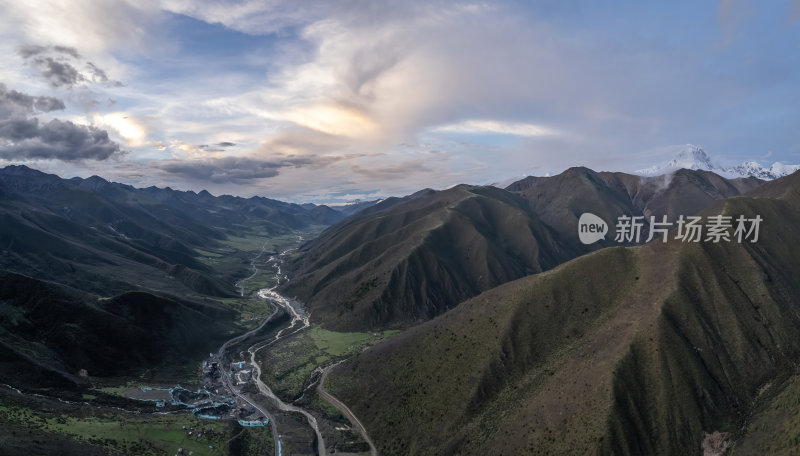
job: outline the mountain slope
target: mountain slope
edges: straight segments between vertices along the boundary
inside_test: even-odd
[[[431,318],[466,298],[515,278],[548,269],[577,254],[575,250],[559,244],[554,233],[528,212],[524,201],[507,192],[490,187],[458,186],[442,192],[424,191],[405,199],[388,199],[331,228],[303,248],[303,257],[294,266],[293,280],[284,287],[285,292],[299,297],[326,326],[342,328],[373,328],[414,322]]]
[[[580,215],[585,212],[594,213],[613,225],[619,215],[645,216],[645,224],[649,223],[649,216],[655,216],[659,221],[661,216],[667,215],[669,220],[676,220],[679,215],[694,215],[717,200],[741,194],[757,188],[763,181],[754,178],[738,179],[726,179],[708,171],[677,170],[673,175],[644,178],[624,173],[596,172],[586,168],[571,168],[562,174],[551,177],[529,177],[510,185],[507,190],[517,193],[528,201],[533,212],[547,224],[566,236],[572,242],[578,243],[576,228]],[[599,244],[608,247],[613,243]]]
[[[767,384],[780,384],[793,373],[800,358],[800,340],[795,336],[800,328],[800,260],[788,246],[800,242],[800,173],[775,182],[781,198],[757,195],[731,198],[708,209],[707,214],[760,215],[764,218],[758,243],[683,244],[655,242],[642,247],[605,249],[569,262],[547,272],[508,283],[483,294],[360,355],[331,372],[327,384],[332,393],[349,405],[385,454],[702,454],[703,437],[715,431],[729,432],[732,438],[741,438],[740,430]]]
[[[342,215],[324,206],[290,204],[258,197],[248,199],[154,188],[141,189],[109,182],[99,177],[64,179],[22,166],[0,168],[0,381],[17,387],[70,389],[87,381],[77,376],[83,368],[94,378],[127,377],[172,372],[171,379],[186,377],[182,369],[194,369],[196,362],[240,327],[234,324],[239,315],[216,299],[237,297],[244,289],[234,290],[234,281],[251,273],[251,259],[270,235],[290,235],[297,229],[337,221]]]
[[[0,268],[45,280],[59,282],[87,291],[104,295],[119,293],[134,288],[167,289],[175,293],[186,291],[215,296],[230,296],[235,292],[229,280],[220,280],[219,274],[200,261],[196,249],[214,248],[231,235],[282,233],[316,224],[332,223],[343,217],[337,212],[324,206],[305,207],[258,197],[247,199],[228,196],[214,197],[207,193],[182,192],[152,187],[144,189],[109,182],[99,177],[63,179],[21,166],[9,166],[0,171]]]
[[[506,191],[490,187],[459,186],[440,192],[425,190],[405,198],[390,198],[332,227],[302,248],[300,259],[292,265],[291,280],[282,290],[308,304],[317,319],[328,326],[349,329],[368,329],[406,325],[438,315],[463,300],[505,282],[549,269],[563,262],[599,248],[616,245],[613,234],[616,218],[622,215],[668,215],[673,221],[680,214],[691,215],[715,201],[756,187],[762,182],[756,179],[727,180],[712,173],[700,171],[680,171],[670,178],[643,178],[622,173],[598,173],[586,168],[572,168],[557,176],[526,178],[509,186]],[[579,242],[577,230],[578,219],[583,212],[594,213],[608,222],[612,233],[604,240],[588,246]]]
[[[221,322],[232,320],[233,312],[209,302],[202,304],[155,296],[144,292],[128,292],[103,301],[76,290],[12,273],[0,271],[0,380],[32,389],[54,387],[67,388],[86,383],[86,379],[78,377],[82,368],[94,377],[131,376],[171,369],[167,362],[176,365],[183,363],[185,357],[200,357],[221,342],[233,328]]]

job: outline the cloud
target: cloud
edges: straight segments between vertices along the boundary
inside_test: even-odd
[[[510,122],[506,122],[487,120],[468,120],[462,122],[440,126],[431,130],[438,132],[477,134],[491,133],[521,136],[531,136],[529,137],[552,135],[557,133],[553,130],[544,126],[528,123]]]
[[[66,46],[54,45],[47,46],[31,44],[18,46],[17,52],[26,62],[34,68],[54,87],[72,87],[85,82],[110,84],[114,86],[122,86],[120,81],[111,81],[106,71],[89,61],[84,61],[76,48]],[[80,66],[84,67],[86,71],[79,71]]]
[[[14,29],[34,43],[58,43],[60,46],[47,46],[51,50],[77,58],[78,49],[82,55],[99,55],[115,47],[135,51],[145,49],[147,45],[158,39],[158,2],[149,0],[123,0],[112,2],[101,0],[54,0],[45,2],[3,1],[3,11],[6,27]]]
[[[97,160],[105,160],[113,156],[118,156],[123,153],[117,144],[110,140],[106,131],[90,126],[77,125],[69,121],[62,121],[54,119],[46,123],[40,123],[36,117],[31,119],[11,119],[0,121],[0,139],[6,142],[0,141],[0,157],[7,160],[36,159],[56,159],[64,161]]]
[[[361,165],[355,164],[349,168],[355,173],[371,180],[394,180],[400,178],[407,178],[412,175],[427,174],[435,171],[428,167],[425,160],[409,160],[400,163],[396,163],[389,166],[383,165]]]
[[[58,98],[46,96],[33,96],[19,92],[15,90],[8,90],[4,84],[0,82],[0,119],[14,117],[22,117],[39,112],[48,112],[65,109],[64,102]]]
[[[374,134],[377,129],[377,125],[370,117],[359,110],[340,105],[319,105],[314,106],[291,108],[286,113],[286,118],[298,125],[331,135],[350,137],[362,137]]]
[[[224,141],[212,145],[206,144],[199,144],[197,145],[189,143],[178,143],[180,149],[196,156],[211,157],[217,156],[217,158],[222,157],[218,154],[224,153],[226,149],[235,146],[236,144],[228,141]]]
[[[66,62],[61,62],[49,57],[43,57],[37,58],[32,61],[34,65],[40,72],[50,83],[54,87],[66,86],[71,87],[86,80],[73,66]]]
[[[164,150],[169,149],[174,157],[181,159],[192,159],[196,160],[203,159],[217,159],[226,157],[225,150],[235,144],[234,143],[224,142],[212,145],[206,144],[197,144],[185,141],[175,140],[169,140],[166,144],[162,143],[158,143],[158,147]]]
[[[177,175],[194,181],[209,181],[217,183],[243,183],[249,180],[271,178],[278,176],[282,168],[322,167],[342,159],[341,157],[289,156],[270,159],[264,159],[249,157],[235,157],[230,156],[226,157],[198,160],[166,160],[159,162],[153,162],[152,165],[170,174]]]
[[[57,45],[51,46],[46,46],[31,44],[24,44],[19,47],[18,52],[23,58],[29,58],[36,55],[51,53],[64,54],[76,58],[80,58],[80,55],[77,49],[73,47]]]
[[[103,70],[98,67],[94,64],[90,62],[87,62],[87,66],[90,70],[92,76],[92,80],[98,82],[108,82],[109,80],[107,73]]]
[[[292,26],[309,52],[279,53],[266,85],[249,93],[215,101],[216,106],[247,115],[254,115],[274,123],[287,122],[303,128],[281,130],[267,141],[279,140],[293,145],[306,143],[307,148],[295,151],[309,153],[328,149],[326,145],[307,144],[308,131],[339,138],[337,148],[377,149],[414,139],[419,132],[441,125],[454,126],[465,119],[509,119],[505,122],[474,121],[459,128],[528,136],[552,134],[555,128],[517,122],[523,107],[560,103],[552,84],[572,81],[556,73],[572,71],[562,64],[557,42],[547,29],[513,19],[513,6],[440,2],[401,2],[375,7],[349,2],[322,2],[319,12],[292,7],[278,0],[256,11],[257,2],[235,2],[230,11],[220,11],[214,4],[173,2],[175,10],[209,21],[216,20],[232,28],[250,33],[264,33],[281,24]],[[242,15],[246,12],[257,17],[270,16],[271,25],[264,28]],[[552,123],[541,114],[527,118],[542,118],[545,124]],[[509,42],[508,35],[517,37]]]
[[[144,122],[132,115],[125,112],[118,111],[105,114],[96,114],[92,116],[93,124],[113,130],[126,141],[129,146],[137,147],[147,144],[147,136],[149,128]]]
[[[0,20],[9,86],[32,87],[58,84],[63,89],[80,77],[75,90],[69,90],[68,104],[84,102],[86,118],[127,147],[137,148],[127,157],[141,163],[167,158],[201,164],[194,169],[210,175],[225,174],[224,157],[236,154],[267,158],[254,164],[271,178],[241,180],[242,186],[216,184],[237,191],[306,192],[326,185],[355,192],[363,182],[382,191],[411,192],[414,186],[446,185],[456,181],[501,181],[508,175],[537,170],[552,172],[577,164],[604,168],[626,166],[643,152],[659,145],[698,142],[730,154],[760,154],[773,149],[777,160],[797,150],[792,120],[797,118],[795,56],[788,43],[797,43],[797,28],[788,29],[788,7],[763,8],[748,0],[731,0],[693,5],[691,15],[682,8],[616,4],[597,7],[585,1],[581,12],[543,2],[409,0],[404,2],[253,0],[56,0],[44,2],[9,1]],[[382,154],[377,157],[338,163],[322,170],[275,165],[274,154],[309,156],[317,154]],[[402,142],[431,144],[447,158],[440,162],[416,161],[422,152],[395,147]],[[129,86],[112,95],[97,87],[123,75]],[[171,177],[179,185],[180,175],[157,169],[154,178]],[[26,81],[40,67],[50,74],[47,79]],[[130,124],[131,119],[147,128],[144,140]],[[125,112],[123,118],[94,119],[111,111]],[[106,98],[119,99],[118,107],[106,108]],[[13,54],[17,42],[34,42]]]
[[[288,28],[306,24],[311,20],[319,19],[333,13],[338,10],[345,9],[347,4],[353,4],[350,0],[340,1],[333,0],[319,1],[313,3],[296,2],[289,0],[280,0],[268,2],[257,0],[236,0],[225,2],[220,2],[212,0],[163,0],[161,7],[174,13],[186,15],[210,23],[220,23],[232,29],[251,34],[266,34],[279,32]]]

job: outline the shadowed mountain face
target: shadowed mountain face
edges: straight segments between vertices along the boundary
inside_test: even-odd
[[[130,292],[108,299],[100,299],[64,286],[40,281],[9,272],[0,272],[0,379],[30,389],[51,387],[66,388],[87,382],[78,375],[82,368],[94,377],[133,376],[154,368],[164,368],[166,363],[183,364],[186,357],[197,358],[215,348],[233,328],[222,323],[233,318],[232,312],[212,302],[202,304],[155,296],[144,292]]]
[[[441,192],[426,191],[403,200],[388,200],[331,228],[304,248],[304,257],[295,266],[297,273],[284,289],[308,304],[314,313],[326,326],[344,328],[370,328],[429,319],[471,296],[513,279],[548,269],[579,254],[574,247],[562,246],[554,232],[531,214],[525,201],[513,194],[491,187],[458,186]]]
[[[63,179],[21,166],[10,166],[0,170],[0,382],[29,387],[71,387],[84,381],[76,375],[83,368],[93,377],[126,376],[179,370],[207,353],[233,332],[234,313],[209,298],[234,296],[233,276],[249,268],[249,260],[235,256],[228,270],[216,270],[201,260],[198,250],[237,251],[221,244],[230,236],[265,236],[337,221],[343,216],[324,206],[306,205],[302,206],[256,197],[248,199],[154,188],[139,189],[103,180],[99,177]]]
[[[21,166],[10,166],[0,170],[0,268],[42,279],[64,283],[82,290],[103,294],[117,293],[136,287],[163,288],[165,277],[173,277],[188,290],[206,295],[225,296],[234,293],[231,284],[220,282],[206,265],[197,260],[195,249],[213,247],[229,233],[238,234],[257,226],[259,234],[278,233],[311,225],[332,223],[343,216],[324,206],[302,206],[256,197],[248,199],[228,196],[215,197],[204,191],[199,194],[152,187],[141,189],[106,181],[99,177],[63,179]]]
[[[679,216],[696,214],[717,200],[741,194],[757,187],[764,182],[756,178],[736,179],[726,179],[707,171],[679,170],[672,174],[653,177],[643,177],[623,173],[595,172],[586,168],[572,168],[559,175],[551,177],[529,177],[510,185],[507,190],[518,194],[528,201],[532,211],[546,223],[564,235],[569,242],[578,242],[576,229],[580,215],[585,212],[595,213],[612,225],[619,215],[644,216],[647,223],[652,215],[659,221],[661,216],[666,215],[673,221]],[[607,247],[613,243],[600,244]]]
[[[405,198],[389,198],[335,225],[301,249],[303,256],[293,265],[292,280],[283,290],[307,303],[319,321],[330,327],[356,329],[402,326],[428,319],[451,308],[461,301],[508,281],[549,269],[565,261],[600,248],[615,245],[613,231],[616,218],[622,215],[669,216],[672,221],[679,215],[692,215],[715,201],[755,188],[762,182],[756,179],[727,180],[709,172],[681,170],[672,175],[647,178],[620,173],[597,173],[585,168],[571,168],[556,177],[527,177],[503,190],[491,187],[458,186],[441,192],[426,190]],[[577,233],[578,219],[583,212],[592,212],[608,222],[612,233],[604,240],[588,246],[579,242]]]
[[[800,409],[790,392],[798,390],[797,366],[800,361],[800,260],[794,247],[800,243],[800,173],[769,183],[746,196],[715,203],[702,213],[763,218],[758,242],[684,243],[677,241],[604,249],[569,262],[547,272],[510,282],[480,295],[431,320],[357,356],[332,372],[327,387],[354,410],[385,454],[703,454],[704,437],[716,431],[727,432],[735,454],[790,454],[792,438],[800,429],[794,418]]]

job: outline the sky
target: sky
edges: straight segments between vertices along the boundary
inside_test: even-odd
[[[96,175],[127,184],[247,196],[258,195],[298,202],[336,203],[412,193],[423,188],[446,188],[459,183],[504,184],[528,175],[552,175],[572,166],[627,172],[666,162],[688,143],[698,145],[723,165],[746,161],[800,163],[800,0],[760,2],[743,0],[650,2],[632,1],[508,1],[486,2],[421,0],[389,1],[196,0],[0,0],[0,165],[22,164],[66,177]]]

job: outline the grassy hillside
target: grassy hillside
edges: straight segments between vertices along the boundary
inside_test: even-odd
[[[365,329],[398,326],[429,319],[456,305],[460,301],[513,279],[548,269],[576,255],[576,251],[559,243],[555,234],[528,211],[525,202],[518,197],[502,190],[490,187],[458,186],[442,192],[427,192],[401,202],[383,202],[391,205],[387,208],[377,205],[331,228],[303,248],[303,256],[295,263],[291,281],[283,289],[288,295],[297,297],[312,309],[314,317],[328,327],[339,329]]]
[[[739,195],[757,187],[764,182],[755,178],[726,179],[707,171],[682,169],[666,176],[644,177],[617,172],[597,172],[582,167],[569,169],[562,174],[551,177],[529,177],[510,185],[507,189],[521,196],[528,201],[533,212],[558,232],[563,234],[568,242],[578,243],[576,229],[579,216],[585,212],[594,213],[613,225],[619,215],[645,216],[645,223],[649,222],[649,217],[667,215],[669,220],[676,220],[678,216],[696,214],[717,200]],[[595,246],[611,246],[611,242],[601,243]],[[586,251],[593,250],[597,247],[589,247]]]
[[[264,260],[297,244],[299,234],[317,233],[317,223],[329,223],[343,216],[324,206],[290,204],[258,197],[248,199],[155,188],[140,189],[107,181],[98,177],[65,179],[21,166],[0,168],[0,382],[27,389],[73,389],[88,382],[77,375],[83,368],[94,379],[145,377],[175,380],[195,377],[196,363],[234,333],[253,326],[265,312],[263,302],[250,298],[255,287],[273,285],[275,269],[264,264],[255,273],[251,262],[260,253]],[[234,283],[250,276],[238,288]]]
[[[800,242],[800,174],[772,183],[765,192],[747,197],[734,197],[709,208],[707,212],[763,217],[759,243],[682,244],[675,242],[607,249],[573,260],[550,271],[511,282],[477,296],[445,314],[378,345],[336,369],[328,379],[328,389],[351,407],[385,454],[703,454],[703,445],[711,447],[714,433],[727,445],[737,442],[739,449],[760,438],[754,429],[758,422],[791,429],[794,422],[760,408],[770,385],[781,385],[795,374],[800,357],[800,260],[793,246]],[[783,448],[798,444],[783,439]]]
[[[244,275],[248,269],[246,263],[237,271],[220,271],[209,266],[198,251],[225,251],[229,239],[283,235],[318,224],[329,224],[341,219],[344,215],[324,206],[290,204],[259,197],[247,199],[229,196],[214,197],[207,192],[184,192],[153,187],[142,189],[106,181],[99,177],[64,179],[22,166],[10,166],[0,170],[0,268],[40,279],[64,284],[96,294],[111,295],[134,289],[165,291],[175,294],[195,294],[229,298],[236,293],[229,273]]]
[[[368,329],[407,326],[439,315],[464,300],[496,286],[527,275],[547,270],[563,262],[603,247],[618,245],[613,239],[616,218],[621,215],[667,215],[674,221],[678,215],[692,215],[717,200],[752,189],[762,182],[756,179],[728,180],[709,172],[682,170],[673,175],[647,178],[620,173],[598,173],[585,168],[571,168],[556,177],[527,177],[503,190],[491,187],[457,186],[441,192],[426,190],[402,199],[387,199],[332,227],[302,249],[300,259],[292,265],[292,281],[284,287],[284,292],[305,302],[313,309],[315,318],[324,325],[340,329]],[[608,221],[611,233],[604,240],[588,246],[580,243],[577,233],[578,219],[583,212],[593,213]]]

